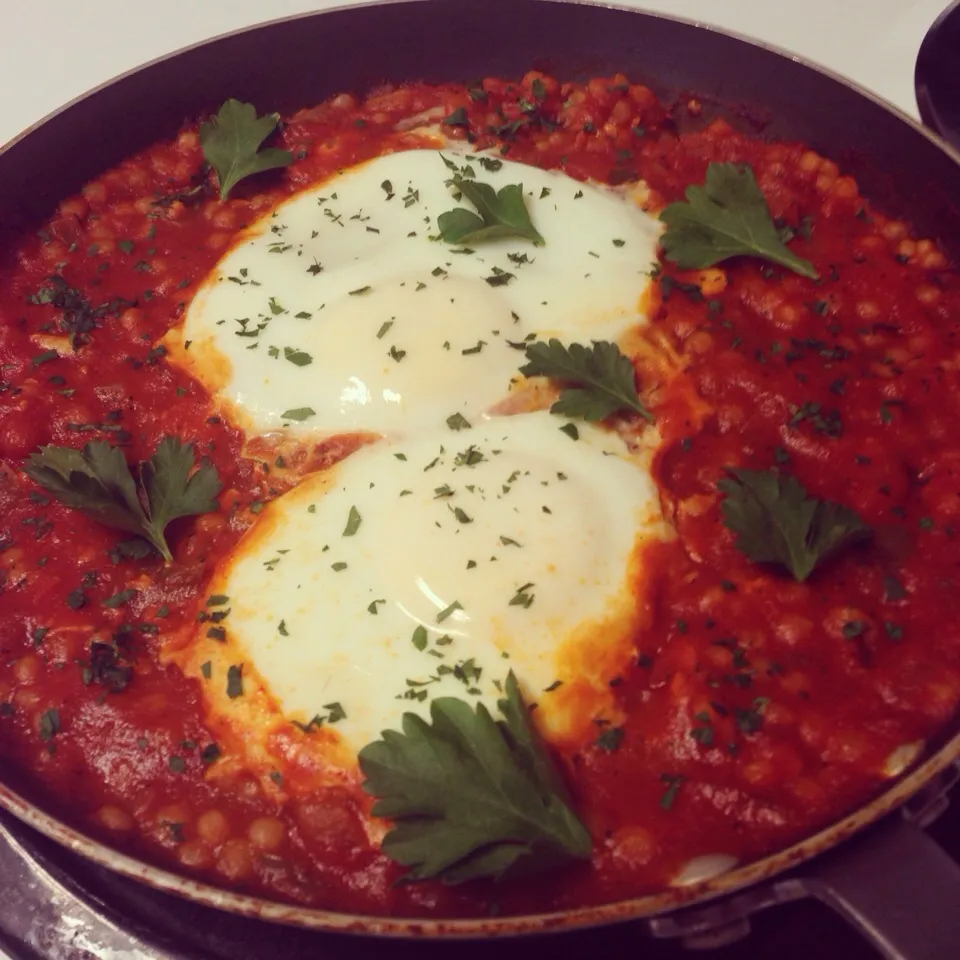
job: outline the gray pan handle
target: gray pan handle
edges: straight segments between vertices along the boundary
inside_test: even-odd
[[[828,905],[854,926],[888,960],[957,960],[960,956],[960,866],[914,822],[902,816],[893,816],[842,844],[841,848],[805,865],[785,884],[796,884],[802,891]]]

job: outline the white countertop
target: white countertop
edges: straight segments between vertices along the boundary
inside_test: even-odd
[[[234,29],[283,16],[343,5],[343,0],[162,0],[6,0],[0,42],[0,77],[4,93],[0,125],[1,144],[65,102],[108,79],[153,58]],[[668,13],[723,27],[783,47],[858,81],[916,116],[912,70],[920,41],[948,0],[659,0],[619,0],[620,5]]]

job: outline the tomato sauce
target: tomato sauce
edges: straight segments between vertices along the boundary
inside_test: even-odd
[[[467,916],[569,907],[637,895],[663,888],[691,858],[717,853],[742,863],[786,846],[865,802],[888,782],[893,751],[935,737],[953,717],[960,697],[960,540],[960,398],[957,351],[960,286],[943,253],[861,199],[855,182],[802,144],[764,142],[717,122],[679,134],[651,92],[618,76],[572,85],[532,73],[517,84],[491,79],[476,87],[411,85],[376,92],[364,100],[341,96],[287,119],[277,141],[295,154],[291,167],[242,182],[227,202],[217,201],[193,125],[119,165],[64,202],[38,233],[19,239],[0,285],[0,747],[6,765],[26,772],[37,796],[69,821],[130,853],[217,883],[288,901],[355,912]],[[241,435],[222,419],[201,386],[167,363],[159,342],[238,231],[286,196],[350,164],[380,154],[412,116],[437,120],[463,108],[468,122],[449,130],[512,158],[611,184],[644,178],[655,206],[682,198],[686,185],[702,182],[709,161],[750,164],[778,225],[794,234],[790,249],[816,264],[818,281],[746,258],[700,272],[661,264],[652,324],[682,360],[682,374],[662,384],[637,360],[641,386],[663,439],[654,470],[679,539],[657,547],[651,629],[637,640],[639,657],[615,688],[628,719],[614,750],[599,744],[560,756],[578,811],[594,837],[593,860],[521,886],[394,884],[402,872],[368,842],[354,793],[344,787],[302,801],[269,796],[203,725],[197,684],[161,662],[160,651],[191,624],[213,567],[250,525],[261,505],[290,485],[271,460],[241,456]],[[218,512],[176,521],[169,531],[176,563],[125,555],[121,535],[55,502],[22,473],[23,459],[44,443],[79,447],[94,438],[120,445],[129,463],[145,459],[167,434],[189,442],[216,467],[222,484]],[[802,584],[748,561],[721,520],[717,483],[732,466],[765,469],[775,465],[797,477],[813,495],[850,505],[874,531],[871,541],[844,552]],[[348,438],[318,454],[318,465],[351,452]],[[66,317],[77,349],[63,346]]]

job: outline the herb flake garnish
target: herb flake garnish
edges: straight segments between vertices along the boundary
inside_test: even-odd
[[[528,582],[517,589],[514,595],[509,602],[509,606],[521,606],[527,609],[531,606],[536,596],[528,591],[535,585],[531,582]]]
[[[383,853],[410,870],[404,879],[409,882],[433,877],[451,885],[482,877],[502,878],[507,875],[548,870],[568,861],[590,859],[591,838],[574,813],[566,788],[534,731],[513,673],[505,682],[505,698],[497,702],[503,718],[497,721],[481,703],[475,707],[457,698],[438,698],[431,703],[431,723],[411,713],[403,714],[402,731],[384,731],[382,738],[364,747],[358,756],[366,791],[377,798],[372,814],[396,821],[382,843]]]
[[[465,107],[462,106],[455,109],[447,116],[442,121],[442,125],[462,127],[468,127],[469,123]]]
[[[51,741],[61,729],[59,713],[56,708],[51,708],[43,712],[38,721],[38,733],[41,740],[45,742]]]
[[[711,162],[708,166],[704,185],[688,185],[685,200],[666,205],[659,218],[667,226],[660,239],[666,258],[683,269],[703,269],[736,256],[752,256],[776,263],[805,277],[816,279],[818,274],[810,262],[793,254],[782,241],[751,168],[730,163]]]
[[[280,119],[277,113],[269,113],[257,118],[255,106],[231,98],[224,103],[215,117],[199,126],[199,139],[204,157],[217,173],[221,200],[226,200],[234,186],[240,181],[253,174],[290,165],[294,157],[288,150],[273,148],[261,149],[261,145],[277,127]]]
[[[309,407],[302,407],[284,411],[281,415],[281,419],[296,421],[301,422],[315,415],[315,411]]]
[[[133,668],[121,662],[122,653],[117,641],[106,643],[95,640],[90,643],[88,663],[82,665],[81,679],[84,684],[98,683],[114,694],[121,692],[129,685],[133,677]]]
[[[624,731],[622,727],[606,727],[599,734],[594,744],[596,748],[605,752],[615,752],[619,747],[622,741],[624,735]]]
[[[459,601],[454,601],[438,613],[436,619],[436,623],[441,623],[450,617],[455,611],[464,609]]]
[[[140,464],[136,480],[119,449],[101,441],[93,441],[80,450],[68,447],[45,446],[28,458],[24,466],[27,475],[66,506],[77,509],[102,524],[144,537],[168,563],[173,558],[164,535],[165,528],[173,519],[217,511],[218,505],[215,499],[221,487],[215,467],[203,462],[196,470],[193,443],[184,444],[174,437],[164,437],[149,460]]]
[[[736,535],[736,548],[753,562],[774,564],[784,567],[800,582],[806,580],[815,569],[846,546],[862,541],[870,536],[870,530],[852,510],[838,503],[808,496],[806,489],[793,477],[783,476],[769,470],[728,469],[728,477],[718,481],[717,487],[725,496],[721,504],[723,524]]]
[[[633,365],[616,344],[603,341],[594,342],[591,347],[575,343],[567,347],[555,338],[546,343],[537,342],[525,347],[527,363],[519,369],[522,375],[551,377],[574,385],[565,388],[551,408],[552,413],[597,422],[619,411],[633,411],[652,423],[653,417],[637,395]]]
[[[297,366],[305,366],[312,363],[312,356],[304,351],[297,349],[288,347],[284,347],[284,358]]]
[[[661,783],[665,784],[665,789],[661,796],[659,803],[660,807],[665,811],[671,810],[681,787],[687,778],[682,775],[661,774],[660,779]]]
[[[467,420],[460,412],[453,414],[446,419],[446,424],[451,430],[458,431],[471,428],[471,424]]]
[[[231,700],[243,696],[242,664],[239,665],[232,665],[228,668],[227,677],[226,693]]]
[[[127,307],[134,306],[136,302],[117,298],[94,307],[81,291],[70,286],[61,275],[55,274],[46,278],[35,294],[28,298],[29,302],[38,305],[48,305],[60,311],[58,326],[60,330],[70,335],[71,346],[75,350],[89,341],[91,332],[100,326],[102,320],[108,316],[119,316]]]
[[[345,537],[354,536],[358,530],[363,518],[355,506],[351,506],[345,528],[342,535]]]
[[[110,609],[115,609],[124,606],[137,595],[137,591],[131,588],[127,588],[120,591],[101,601],[101,605]]]

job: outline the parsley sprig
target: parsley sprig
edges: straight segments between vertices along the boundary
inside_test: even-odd
[[[591,857],[591,838],[573,811],[564,784],[532,727],[515,678],[511,672],[505,684],[505,698],[497,702],[503,719],[496,721],[481,703],[476,708],[457,698],[438,698],[431,703],[431,723],[410,712],[403,715],[402,731],[384,731],[381,739],[363,748],[358,757],[366,791],[378,799],[373,808],[373,815],[395,820],[381,847],[387,856],[410,869],[406,881],[436,878],[450,885],[482,877],[497,878],[546,870],[568,861]]]
[[[631,411],[652,422],[654,417],[638,397],[633,365],[615,343],[595,340],[590,347],[577,343],[566,346],[556,339],[545,342],[536,342],[526,347],[525,354],[527,362],[519,371],[526,376],[547,376],[572,385],[563,389],[558,400],[551,407],[551,413],[592,421],[599,421],[617,412]]]
[[[525,204],[522,184],[507,184],[498,191],[488,184],[477,182],[471,165],[460,168],[441,154],[441,158],[447,167],[455,171],[447,183],[454,188],[476,208],[476,214],[462,206],[438,215],[437,223],[442,241],[455,245],[472,245],[488,241],[507,238],[519,238],[528,240],[537,246],[543,246],[545,241],[533,224]]]
[[[810,262],[793,254],[782,241],[752,170],[747,166],[713,162],[708,165],[704,186],[692,185],[686,189],[686,200],[669,204],[660,214],[660,219],[667,225],[660,242],[667,259],[684,269],[699,269],[711,266],[735,256],[758,257],[778,264],[806,277],[815,279],[818,273]]]
[[[717,487],[726,496],[720,505],[723,524],[736,535],[736,548],[753,562],[774,564],[784,567],[799,582],[806,580],[812,572],[845,547],[869,538],[870,530],[854,511],[838,503],[811,497],[795,477],[781,475],[771,470],[728,469],[728,477],[719,481]]]
[[[175,437],[164,437],[149,460],[140,464],[136,480],[120,449],[101,441],[89,442],[81,451],[71,447],[45,446],[28,458],[24,466],[27,475],[66,506],[76,509],[104,525],[144,537],[168,563],[173,559],[163,531],[176,518],[212,512],[218,508],[215,498],[221,487],[215,467],[205,462],[195,470],[194,448],[191,443],[183,444]]]
[[[279,124],[279,114],[271,113],[258,117],[254,105],[230,98],[222,105],[217,115],[199,126],[199,140],[205,159],[216,171],[220,189],[220,200],[226,200],[234,186],[240,181],[253,174],[290,165],[293,159],[291,152],[284,149],[274,148],[261,149],[262,144]]]

